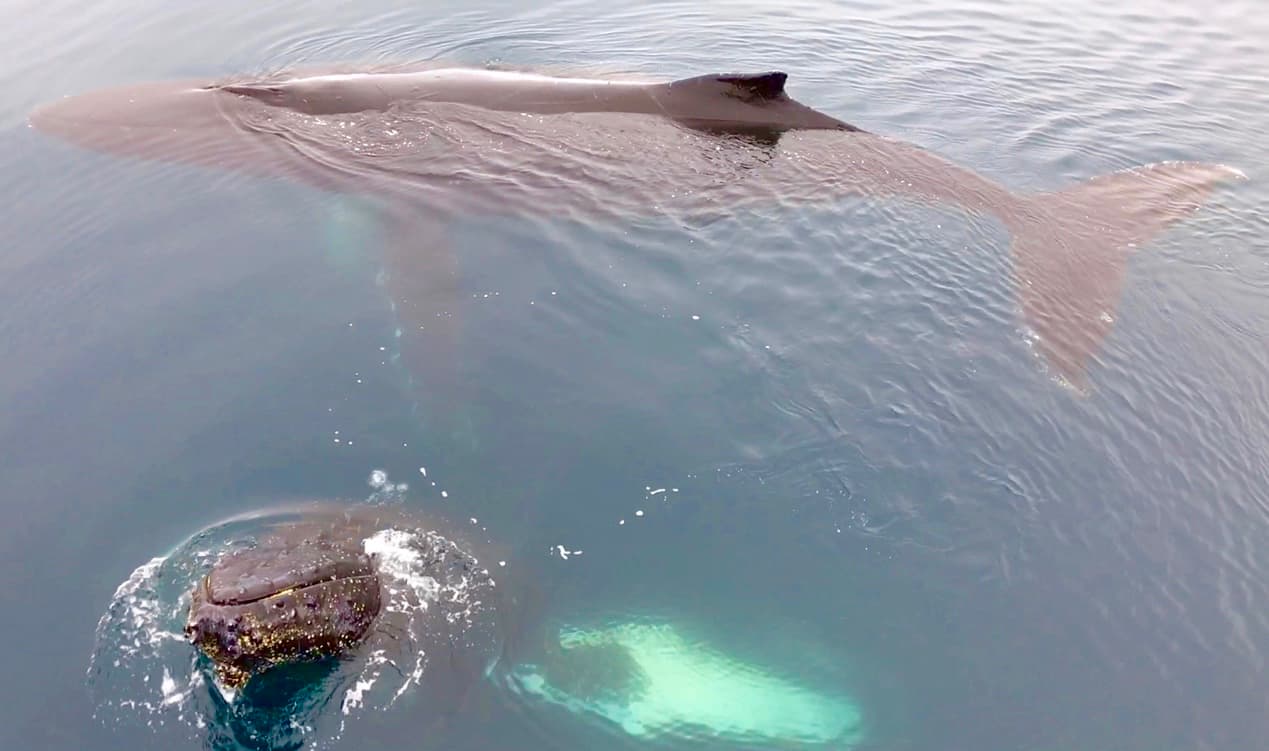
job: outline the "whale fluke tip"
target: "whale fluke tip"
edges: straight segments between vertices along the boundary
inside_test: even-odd
[[[1103,175],[1062,190],[1023,198],[1020,210],[1007,210],[1001,215],[1013,232],[1013,256],[1018,277],[1021,307],[1044,357],[1076,390],[1087,387],[1086,368],[1111,329],[1128,258],[1135,249],[1144,246],[1171,225],[1191,215],[1203,205],[1217,186],[1231,180],[1247,180],[1241,170],[1224,165],[1168,160]]]

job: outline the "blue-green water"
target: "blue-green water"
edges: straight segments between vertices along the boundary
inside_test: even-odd
[[[0,230],[0,483],[4,690],[0,690],[0,748],[201,748],[212,734],[99,722],[86,676],[98,620],[122,580],[196,531],[238,513],[300,498],[365,500],[372,470],[409,484],[403,504],[480,527],[544,580],[546,618],[575,623],[668,619],[703,645],[858,703],[873,748],[918,751],[1177,751],[1263,748],[1269,733],[1269,367],[1268,163],[1269,19],[1256,2],[908,3],[490,3],[110,3],[17,2],[0,10]],[[382,242],[373,211],[361,203],[288,184],[82,152],[28,129],[25,114],[40,102],[106,85],[192,75],[210,77],[318,63],[433,59],[682,76],[723,69],[787,69],[796,98],[864,128],[913,141],[1016,189],[1052,189],[1132,164],[1185,158],[1240,166],[1251,180],[1219,190],[1201,211],[1132,257],[1115,323],[1082,396],[1058,384],[1031,350],[1013,297],[1006,231],[992,220],[893,202],[847,198],[829,209],[776,206],[689,228],[643,215],[623,224],[484,217],[450,227],[463,293],[461,342],[418,373],[394,361],[396,320],[380,278]],[[613,746],[727,747],[727,740],[645,738],[490,687],[441,733],[421,729],[418,705],[364,714],[341,734],[339,747],[575,749]]]

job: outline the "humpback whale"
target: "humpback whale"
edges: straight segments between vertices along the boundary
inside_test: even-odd
[[[362,550],[362,539],[335,526],[310,530],[303,525],[292,525],[274,532],[254,548],[225,555],[193,589],[188,620],[184,630],[188,639],[211,660],[221,685],[232,690],[242,688],[252,676],[276,666],[335,656],[362,642],[383,605],[380,580],[373,558]]]
[[[414,729],[438,734],[474,702],[482,702],[485,683],[502,675],[538,635],[539,570],[512,548],[438,515],[383,499],[373,502],[302,500],[264,506],[223,519],[195,531],[165,553],[138,567],[118,589],[98,624],[88,675],[96,716],[109,724],[172,730],[158,746],[166,747],[187,730],[206,737],[208,748],[297,748],[324,736],[343,734],[344,723],[363,711],[384,723],[383,712],[409,693],[409,721]]]
[[[516,645],[514,630],[535,585],[501,567],[497,581],[482,561],[497,552],[505,559],[513,556],[496,544],[472,538],[441,518],[420,515],[401,507],[306,502],[258,511],[243,517],[256,519],[248,544],[228,545],[213,558],[207,570],[192,585],[184,628],[185,637],[207,660],[221,688],[236,691],[277,668],[317,662],[355,651],[378,631],[400,640],[403,632],[419,631],[407,618],[416,611],[431,633],[413,633],[437,651],[449,651],[446,690],[459,695]],[[411,588],[418,588],[432,602],[409,602]],[[459,654],[460,645],[467,645],[472,654]]]
[[[391,228],[385,251],[389,290],[409,333],[441,317],[455,299],[453,255],[446,247],[445,225],[450,217],[490,211],[619,219],[637,212],[654,212],[682,221],[740,211],[764,201],[823,205],[851,193],[937,203],[996,217],[1009,230],[1018,307],[1045,361],[1063,378],[1078,387],[1111,329],[1129,254],[1199,208],[1218,184],[1244,176],[1234,168],[1198,162],[1161,162],[1113,173],[1049,193],[1022,194],[914,145],[863,130],[794,100],[786,91],[786,73],[715,74],[670,81],[633,81],[579,78],[506,70],[435,67],[291,75],[248,80],[141,83],[81,94],[41,106],[29,115],[34,128],[91,150],[301,181],[325,190],[377,196]],[[407,338],[401,344],[407,365],[425,348]]]

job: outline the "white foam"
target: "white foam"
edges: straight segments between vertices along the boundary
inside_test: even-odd
[[[166,666],[163,668],[163,675],[161,685],[161,691],[164,697],[163,702],[166,705],[181,700],[181,695],[177,688],[176,683]]]
[[[471,609],[479,605],[468,598],[466,576],[456,585],[443,586],[434,577],[423,573],[428,563],[422,554],[430,540],[418,532],[395,529],[384,529],[363,540],[363,548],[366,553],[375,557],[379,571],[384,580],[384,589],[388,597],[383,607],[384,611],[404,616],[407,642],[417,645],[426,643],[427,634],[420,633],[421,625],[414,615],[428,609],[442,597],[465,606],[449,618],[451,622],[470,614]],[[364,704],[364,694],[372,688],[387,664],[391,666],[404,677],[388,704],[393,702],[422,680],[427,664],[427,656],[422,648],[414,648],[411,665],[398,665],[380,650],[372,654],[354,686],[346,690],[343,704],[344,714]]]
[[[207,692],[218,692],[232,706],[238,697],[198,667],[198,657],[181,632],[189,608],[189,584],[202,576],[227,549],[252,544],[253,537],[236,533],[237,537],[220,540],[213,535],[201,536],[198,549],[189,546],[146,562],[120,584],[97,628],[97,642],[88,671],[89,685],[94,694],[94,716],[111,724],[136,724],[156,730],[163,727],[197,734],[216,720]],[[444,617],[458,634],[487,622],[480,587],[494,585],[477,561],[448,540],[427,530],[385,529],[363,540],[363,550],[374,556],[384,590],[384,604],[375,636],[366,643],[362,664],[340,680],[335,696],[341,696],[339,730],[326,740],[342,738],[344,721],[368,709],[384,710],[424,680],[436,640],[436,617]],[[405,491],[405,484],[393,485],[384,470],[375,470],[369,477],[377,497]],[[312,717],[295,716],[291,729],[306,735],[313,732]],[[437,554],[458,565],[436,566]]]
[[[115,592],[111,607],[99,621],[98,631],[108,628],[111,622],[118,620],[126,629],[120,640],[125,654],[134,654],[145,646],[157,648],[162,641],[162,630],[158,627],[161,614],[159,601],[149,590],[166,557],[156,557],[133,571],[129,578],[119,585]]]
[[[380,670],[376,670],[369,677],[365,677],[366,671],[356,680],[354,685],[346,690],[341,705],[342,714],[347,715],[353,710],[363,706],[366,692],[372,689],[380,674]],[[369,662],[377,667],[384,663],[373,659]],[[381,649],[374,654],[382,657],[383,653]]]
[[[108,609],[99,621],[93,655],[89,667],[89,684],[95,695],[95,716],[104,721],[119,723],[139,722],[150,728],[168,726],[170,719],[193,727],[203,721],[191,699],[195,688],[202,685],[201,677],[193,669],[193,660],[183,635],[177,631],[188,606],[188,596],[184,594],[164,600],[164,591],[174,573],[164,569],[169,557],[155,557],[136,569],[117,588]],[[207,555],[195,551],[191,556],[196,566],[207,559]]]

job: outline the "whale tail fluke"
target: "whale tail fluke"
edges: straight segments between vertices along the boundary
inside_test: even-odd
[[[1064,190],[1021,197],[1017,205],[1001,216],[1013,234],[1012,250],[1019,300],[1026,321],[1034,334],[1040,354],[1073,387],[1084,389],[1088,363],[1111,328],[1128,257],[1134,249],[1148,243],[1168,227],[1199,209],[1218,184],[1246,177],[1239,171],[1226,166],[1189,162],[1164,162],[1104,175]]]

